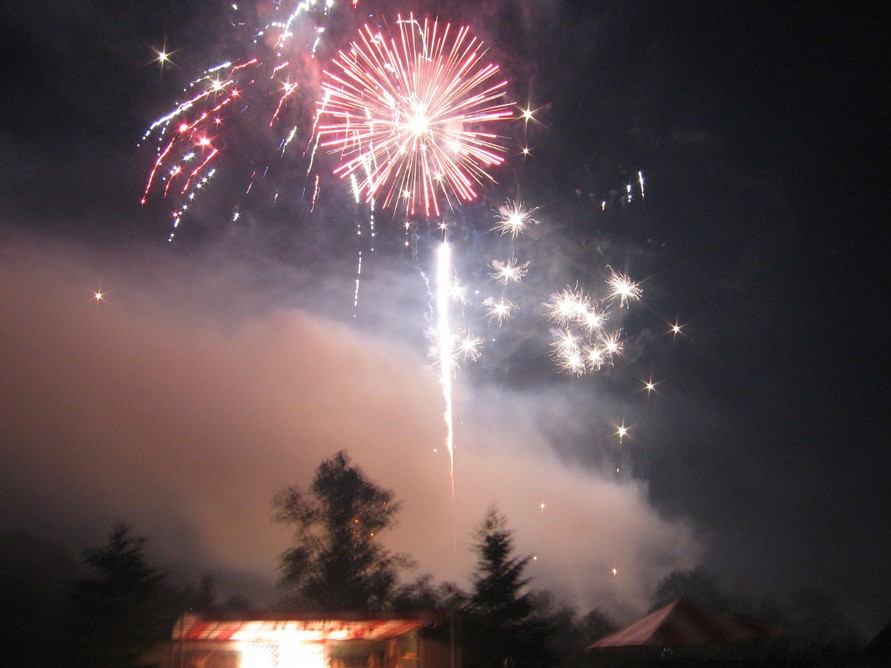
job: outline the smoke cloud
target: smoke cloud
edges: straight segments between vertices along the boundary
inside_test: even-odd
[[[507,516],[519,554],[535,556],[528,569],[536,588],[548,589],[583,612],[597,605],[623,618],[644,611],[658,580],[672,570],[696,565],[701,549],[689,524],[660,516],[648,501],[646,485],[601,471],[575,467],[556,457],[553,438],[540,428],[544,414],[552,425],[556,414],[572,432],[574,420],[559,391],[515,390],[457,381],[456,408],[455,494],[453,499],[438,378],[420,347],[324,316],[332,307],[307,291],[299,308],[281,305],[280,288],[270,287],[247,268],[210,255],[188,259],[171,252],[120,247],[102,251],[59,240],[37,240],[18,235],[0,247],[0,297],[2,301],[0,397],[0,470],[3,476],[0,523],[84,547],[101,542],[115,518],[129,522],[139,534],[151,536],[151,553],[165,564],[190,564],[200,572],[233,572],[267,584],[275,579],[277,558],[290,539],[288,529],[271,522],[270,499],[277,490],[289,484],[308,485],[319,461],[343,449],[374,482],[393,490],[402,504],[397,527],[386,539],[393,549],[411,555],[422,571],[464,586],[473,567],[472,534],[488,508],[494,505]]]

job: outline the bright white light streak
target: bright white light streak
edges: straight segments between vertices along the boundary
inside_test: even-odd
[[[447,242],[443,242],[440,246],[437,253],[436,293],[437,313],[437,334],[441,381],[445,405],[444,416],[447,431],[446,444],[450,458],[450,479],[453,500],[455,495],[454,466],[453,431],[452,390],[452,380],[454,365],[452,337],[449,321],[449,308],[452,295],[451,264],[451,249]]]

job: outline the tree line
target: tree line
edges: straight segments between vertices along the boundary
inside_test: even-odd
[[[455,638],[465,668],[529,668],[587,666],[592,660],[585,647],[618,628],[614,621],[597,607],[581,617],[547,592],[535,589],[525,572],[531,557],[517,554],[507,519],[496,507],[490,508],[477,527],[472,546],[476,559],[467,591],[452,583],[436,583],[429,574],[405,580],[415,566],[407,555],[390,552],[379,538],[393,525],[400,506],[393,493],[372,481],[341,451],[320,463],[307,490],[291,485],[272,497],[272,519],[293,529],[293,539],[279,559],[280,609],[307,612],[448,611],[450,624],[425,631],[444,640]],[[0,535],[0,646],[9,665],[125,667],[137,666],[148,651],[169,638],[176,619],[186,610],[250,612],[253,606],[244,595],[218,600],[211,577],[183,586],[172,586],[169,575],[148,562],[145,551],[148,538],[136,535],[126,523],[117,522],[103,545],[85,551],[79,564],[68,559],[61,548],[21,533]],[[752,603],[722,591],[715,576],[701,568],[672,573],[661,582],[654,595],[653,610],[681,596],[718,610],[741,609],[794,631],[780,650],[788,656],[842,656],[859,642],[829,600],[814,593],[801,608],[803,619],[769,602]]]

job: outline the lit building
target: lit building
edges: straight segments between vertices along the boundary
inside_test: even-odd
[[[289,614],[209,615],[186,613],[175,623],[168,655],[168,668],[461,668],[457,653],[448,643],[422,637],[420,632],[423,628],[447,622],[447,616],[439,613],[377,613],[355,614],[339,613]]]

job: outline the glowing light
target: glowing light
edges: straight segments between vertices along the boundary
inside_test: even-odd
[[[456,352],[466,359],[473,361],[477,361],[481,355],[481,347],[484,342],[483,338],[474,336],[465,330],[461,330],[458,334],[455,345]]]
[[[162,73],[165,66],[171,64],[170,53],[166,52],[166,47],[159,50],[155,51],[157,57],[156,60],[160,66]]]
[[[523,232],[527,230],[529,226],[538,223],[531,215],[538,209],[525,210],[523,202],[513,202],[508,200],[504,206],[500,207],[497,213],[495,226],[491,229],[498,232],[502,235],[508,235],[512,238],[516,238]]]
[[[94,301],[98,303],[104,300],[105,295],[106,294],[101,291],[96,291],[93,296]]]
[[[445,404],[444,417],[447,432],[446,437],[446,444],[450,459],[450,475],[453,498],[455,493],[452,409],[452,379],[454,364],[449,316],[450,295],[452,282],[451,257],[451,250],[449,245],[443,241],[438,250],[437,257],[436,290],[438,356],[440,368],[440,377]]]
[[[522,280],[528,272],[528,267],[530,263],[526,262],[521,264],[517,262],[516,258],[512,256],[507,261],[493,260],[491,266],[495,271],[489,274],[493,278],[505,284],[512,282],[518,282]]]
[[[619,438],[619,442],[621,443],[624,437],[628,435],[629,429],[625,426],[624,422],[617,427],[616,434]]]
[[[483,303],[488,307],[486,314],[489,322],[495,322],[500,326],[509,320],[515,307],[513,303],[503,298],[496,299],[492,298],[487,298]]]
[[[639,300],[641,294],[641,290],[639,286],[623,274],[617,272],[613,272],[607,282],[611,289],[611,298],[618,298],[620,302],[620,306],[625,307],[629,301]]]
[[[396,35],[387,35],[367,24],[347,51],[341,51],[323,76],[324,105],[319,108],[318,134],[324,148],[341,156],[341,165],[334,171],[343,178],[356,173],[365,174],[359,183],[367,199],[384,192],[383,207],[398,203],[411,216],[420,209],[427,215],[440,215],[440,199],[472,201],[476,196],[476,184],[493,180],[487,170],[504,162],[504,150],[494,133],[482,129],[512,115],[504,98],[506,80],[495,80],[500,68],[483,61],[484,47],[465,27],[456,29],[430,20],[417,21],[411,13],[406,19],[398,16]]]

